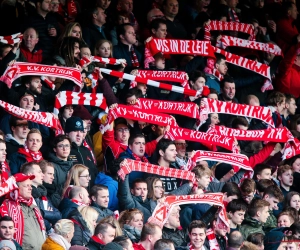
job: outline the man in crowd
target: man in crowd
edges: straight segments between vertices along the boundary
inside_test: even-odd
[[[204,246],[206,235],[206,225],[201,221],[197,221],[197,220],[191,222],[188,228],[190,243],[188,244],[189,248],[191,248],[197,250],[204,250],[206,249]]]
[[[104,245],[105,245],[113,241],[116,236],[116,227],[113,225],[109,223],[105,222],[101,223],[100,221],[96,227],[94,233],[95,234],[91,237],[90,241],[87,246],[89,248],[87,249],[93,250],[102,249]]]
[[[20,46],[20,52],[19,61],[22,61],[32,63],[41,63],[42,61],[42,50],[37,48],[36,49],[39,40],[39,36],[37,31],[34,28],[30,27],[24,31],[23,36],[23,41],[21,45]]]
[[[285,109],[283,110],[282,121],[283,126],[287,127],[290,123],[291,116],[295,115],[297,107],[296,102],[296,100],[294,96],[289,94],[286,94]]]
[[[12,241],[16,248],[16,250],[22,250],[22,248],[20,244],[15,240],[14,239],[14,235],[16,231],[15,226],[13,219],[9,216],[3,216],[0,220],[0,237],[1,241],[3,240],[7,240]]]
[[[141,234],[141,238],[139,243],[135,243],[133,246],[134,250],[148,250],[146,249],[153,250],[154,248],[154,246],[157,241],[158,240],[162,238],[162,232],[161,228],[157,225],[149,223],[148,223],[144,225]]]

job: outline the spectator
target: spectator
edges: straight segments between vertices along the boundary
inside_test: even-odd
[[[257,245],[259,250],[265,249],[264,248],[264,235],[260,233],[253,233],[248,236],[247,241],[248,241],[256,245],[256,247]]]
[[[253,199],[256,192],[256,184],[254,180],[250,179],[244,179],[241,184],[240,188],[243,200],[248,204],[250,204],[252,200]]]
[[[285,106],[284,111],[283,109],[282,122],[283,126],[287,127],[290,123],[290,116],[291,116],[295,115],[297,107],[296,102],[296,100],[294,96],[292,95],[286,95]]]
[[[8,216],[3,216],[0,220],[0,235],[1,241],[6,240],[10,241],[15,245],[16,249],[17,250],[22,250],[22,248],[20,244],[15,240],[14,241],[15,227],[14,222],[12,218]]]
[[[296,209],[299,213],[300,207],[300,194],[298,192],[292,191],[288,193],[285,198],[284,203],[284,208],[292,207]]]
[[[67,119],[71,117],[74,111],[73,106],[71,105],[66,105],[61,108],[60,107],[59,114],[59,119],[63,128],[64,130],[65,128],[65,124]]]
[[[74,224],[71,220],[63,219],[58,221],[57,221],[55,225],[54,226],[54,232],[49,235],[45,242],[42,246],[42,250],[51,250],[61,248],[65,250],[69,250],[71,246],[70,242],[73,237],[74,233]]]
[[[141,233],[141,237],[139,242],[138,243],[134,243],[133,246],[134,250],[144,250],[148,249],[150,250],[154,250],[154,246],[157,241],[162,238],[162,231],[160,227],[154,224],[148,223],[144,225]]]
[[[123,230],[123,235],[128,237],[133,243],[136,243],[140,241],[141,233],[141,231],[143,227],[143,213],[137,209],[130,209],[132,210],[127,210],[123,211],[120,215],[119,221],[120,225]]]
[[[82,30],[81,25],[77,22],[69,22],[65,27],[59,39],[58,40],[58,44],[60,44],[63,39],[63,38],[68,37],[75,37],[79,39],[81,43],[85,43],[84,42],[82,35]]]
[[[273,92],[268,96],[267,103],[272,112],[272,117],[276,128],[277,127],[282,127],[282,119],[281,115],[285,114],[284,113],[285,105],[285,101],[286,99],[284,94],[280,92],[274,91],[276,92]]]
[[[80,52],[80,41],[81,40],[76,37],[64,37],[59,47],[58,53],[61,58],[62,63],[63,61],[63,66],[71,67],[75,67],[78,63],[79,56]],[[60,89],[61,91],[66,90],[65,84],[66,86],[68,82],[67,80],[62,86]],[[72,83],[73,89],[70,89],[79,92],[79,86],[75,86]]]
[[[280,183],[280,188],[285,198],[286,194],[287,195],[289,191],[294,191],[292,190],[293,178],[292,167],[288,165],[283,165],[279,167],[277,171],[277,177]]]
[[[130,23],[134,28],[135,32],[138,32],[139,30],[139,25],[137,20],[134,15],[132,11],[133,11],[133,0],[118,0],[117,5],[117,9],[120,13],[121,11],[129,15]]]
[[[229,221],[230,226],[230,230],[231,232],[235,231],[239,231],[241,225],[244,220],[244,217],[248,206],[246,202],[240,199],[235,199],[228,203],[228,204],[226,207],[226,209]]]
[[[225,249],[229,250],[236,250],[240,249],[243,245],[244,239],[242,235],[239,231],[235,231],[229,234],[228,243],[228,248]]]
[[[33,203],[33,199],[31,194],[32,188],[32,181],[36,176],[29,176],[19,173],[14,175],[16,181],[19,188],[19,196],[9,196],[9,198],[5,199],[0,208],[1,216],[9,216],[13,218],[16,229],[14,239],[21,245],[24,250],[29,249],[40,249],[45,241],[45,227],[40,210]]]
[[[97,211],[99,215],[98,220],[99,221],[104,218],[108,216],[110,216],[114,214],[108,207],[110,196],[109,191],[107,186],[101,185],[95,185],[91,188],[90,195],[92,201],[91,206]]]
[[[129,240],[131,239],[125,236],[120,236],[116,237],[113,241],[113,242],[118,244],[122,246],[124,250],[125,249],[128,249],[133,250],[134,248],[133,249],[133,244],[131,240]]]
[[[254,169],[254,180],[258,181],[266,179],[269,180],[271,180],[272,176],[271,173],[272,167],[268,165],[264,164],[257,164]]]
[[[294,222],[293,216],[288,212],[281,212],[278,216],[278,220],[277,227],[290,227]]]
[[[190,243],[187,245],[191,248],[196,249],[206,249],[204,246],[204,244],[206,236],[206,225],[201,221],[192,221],[189,226],[188,228]]]
[[[154,250],[164,250],[166,249],[175,250],[174,244],[172,240],[164,239],[160,239],[155,243],[154,248]]]
[[[101,223],[98,223],[94,231],[94,235],[91,238],[87,246],[90,250],[94,250],[101,249],[107,244],[113,241],[113,240],[116,236],[116,230],[115,226],[109,223],[105,223],[99,222]]]

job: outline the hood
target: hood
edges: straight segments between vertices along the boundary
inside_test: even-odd
[[[66,168],[67,169],[63,168],[62,169],[66,170],[67,173],[70,170],[68,169],[67,168],[68,167],[70,167],[71,168],[73,164],[72,163],[72,162],[68,160],[69,161],[64,161],[60,159],[57,157],[56,156],[54,153],[50,153],[48,159],[48,161],[64,167],[66,167]]]
[[[110,176],[106,175],[103,173],[99,173],[96,177],[95,184],[100,184],[108,186],[109,185],[118,186],[118,184],[116,180],[115,180]]]
[[[14,138],[12,134],[6,134],[5,139],[6,142],[9,142],[16,145],[23,145],[21,144]]]
[[[258,221],[257,220],[250,217],[246,218],[245,218],[243,222],[243,224],[245,224],[249,225],[253,227],[258,227],[262,226],[262,223]]]

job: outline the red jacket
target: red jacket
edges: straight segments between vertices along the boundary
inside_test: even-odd
[[[42,50],[35,50],[35,48],[32,52],[28,50],[29,49],[22,44],[21,43],[20,50],[20,57],[24,57],[22,59],[26,61],[26,62],[33,63],[41,63],[42,61]]]
[[[276,82],[276,89],[281,92],[287,94],[293,94],[297,99],[300,95],[300,67],[294,64],[295,59],[297,55],[297,49],[300,48],[300,44],[296,44],[298,45],[293,45],[287,52],[284,58],[281,62],[278,69],[278,74]]]
[[[293,26],[294,19],[290,18],[282,18],[284,19],[280,19],[277,23],[277,43],[278,45],[282,50],[284,54],[286,53],[291,44],[295,43],[296,41],[297,40],[293,41],[295,38],[299,33],[296,26],[294,24]]]

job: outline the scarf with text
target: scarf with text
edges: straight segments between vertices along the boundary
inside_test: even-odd
[[[166,39],[162,39],[152,38],[151,40],[147,42],[145,46],[149,50],[152,55],[155,55],[160,52],[167,55],[172,54],[181,54],[201,56],[215,58],[214,51],[214,50],[209,41],[192,40],[188,40]]]
[[[9,88],[11,88],[12,84],[13,81],[18,78],[26,75],[41,76],[52,76],[61,78],[68,79],[74,82],[76,85],[81,86],[81,73],[79,69],[68,67],[55,66],[49,65],[43,65],[32,63],[15,62],[6,69],[4,73],[0,78],[0,80],[6,83]]]
[[[36,217],[41,230],[45,236],[45,232],[46,228],[45,227],[43,218],[40,211],[36,205],[35,207],[33,203],[33,199],[32,197],[28,200],[21,197],[18,190],[17,190],[13,192],[12,192],[8,195],[8,199],[7,199],[2,203],[0,211],[1,216],[9,216],[13,218],[15,228],[17,228],[16,233],[15,231],[14,239],[21,245],[22,245],[24,230],[24,216],[21,208],[21,204],[23,204],[29,207],[34,206],[33,208]]]
[[[109,110],[105,123],[100,125],[100,130],[102,134],[109,129],[111,123],[116,119],[120,117],[136,121],[142,121],[151,124],[155,124],[161,126],[165,126],[170,125],[176,127],[178,126],[175,119],[171,116],[166,114],[161,114],[154,112],[144,112],[140,109],[139,109],[124,105],[118,105],[117,107]]]
[[[2,170],[1,177],[1,181],[2,183],[6,181],[8,179],[11,174],[10,168],[7,162],[5,161],[1,163],[1,172]]]
[[[50,89],[55,90],[55,84],[50,80],[44,76],[41,76],[41,80],[45,82]]]
[[[106,100],[103,94],[85,93],[81,93],[69,91],[62,91],[57,94],[55,98],[54,109],[53,114],[58,114],[60,108],[66,105],[86,105],[95,106],[107,111],[107,107]]]
[[[261,120],[268,124],[272,127],[275,127],[274,122],[272,118],[272,114],[271,110],[267,107],[257,106],[253,106],[242,104],[233,103],[210,99],[211,98],[202,98],[201,102],[202,102],[203,106],[200,107],[200,121],[203,121],[207,119],[209,113],[223,113],[254,118]]]
[[[196,181],[195,174],[189,171],[170,168],[160,166],[152,164],[148,162],[145,162],[128,159],[124,159],[121,163],[120,166],[120,170],[118,171],[118,175],[124,182],[125,176],[134,171],[143,172],[156,175],[170,177],[182,179],[190,181],[195,185],[196,185]]]
[[[94,153],[92,149],[85,139],[83,141],[83,146],[87,148],[90,152],[91,154],[95,165],[97,165],[96,159]]]
[[[63,129],[59,120],[54,114],[48,112],[44,112],[32,111],[26,110],[0,100],[0,105],[5,111],[14,116],[18,118],[20,118],[40,124],[55,130],[55,135],[64,134]]]
[[[175,140],[182,140],[199,142],[203,144],[213,144],[213,145],[222,147],[232,151],[234,148],[234,138],[223,135],[214,134],[210,134],[194,130],[187,129],[178,127],[170,127],[169,131],[165,133],[164,137],[174,141]]]
[[[207,194],[184,195],[171,196],[167,196],[164,203],[158,203],[150,218],[148,220],[149,223],[153,223],[158,225],[162,228],[166,222],[174,206],[186,204],[196,204],[194,203],[215,205],[220,207],[220,211],[218,215],[217,221],[217,225],[220,223],[225,224],[229,231],[230,227],[223,202],[224,193],[205,193]]]
[[[0,36],[0,42],[4,44],[6,44],[13,45],[22,41],[23,35],[21,33],[17,33],[9,36]]]
[[[43,157],[40,151],[36,152],[31,151],[26,145],[25,143],[24,148],[20,148],[18,149],[18,153],[19,153],[25,156],[27,162],[30,162],[35,161],[39,162],[43,160]]]
[[[147,111],[161,113],[165,113],[176,114],[199,119],[199,109],[198,105],[192,102],[176,102],[160,100],[151,99],[139,98],[133,106],[135,108],[139,108],[146,112]]]
[[[79,64],[81,67],[88,63],[93,62],[101,63],[106,64],[115,65],[126,64],[126,60],[124,59],[106,58],[101,57],[97,56],[91,56],[90,58],[86,57],[83,57],[79,62]]]
[[[263,64],[259,62],[257,62],[253,60],[248,59],[238,55],[232,54],[224,50],[215,47],[215,52],[218,53],[223,54],[226,58],[226,62],[230,63],[234,65],[239,66],[243,68],[247,69],[263,76],[269,80],[269,81],[273,80],[271,78],[270,67],[269,65]]]
[[[236,12],[233,8],[229,8],[228,11],[229,12],[228,15],[231,23],[232,22],[237,22],[239,23],[240,21]]]
[[[252,41],[235,37],[230,36],[222,35],[220,39],[217,42],[216,47],[218,47],[224,50],[228,47],[240,47],[267,52],[271,53],[277,56],[282,56],[283,58],[283,54],[281,48],[277,45],[270,43],[263,43],[255,41]]]
[[[216,21],[212,21],[211,19],[211,21],[204,25],[204,39],[208,41],[210,41],[211,36],[210,31],[214,31],[218,30],[225,31],[234,31],[246,33],[250,35],[250,40],[255,40],[255,30],[253,25],[251,24],[242,23],[238,22],[230,22]]]
[[[143,78],[129,74],[128,74],[121,72],[107,69],[101,68],[101,72],[109,75],[128,80],[134,81],[145,84],[151,86],[158,87],[158,88],[176,92],[177,93],[181,93],[190,96],[198,96],[202,94],[203,88],[202,89],[198,91],[186,88],[176,86],[155,81],[146,79],[147,78]],[[205,90],[203,93],[204,94]]]
[[[219,126],[215,125],[210,127],[206,133],[208,134],[219,135],[227,136],[236,138],[237,140],[254,141],[264,141],[281,142],[285,142],[294,140],[294,138],[290,131],[285,127],[281,128],[270,128],[262,130],[248,130],[234,129],[223,126]]]
[[[74,18],[76,17],[78,12],[77,9],[76,5],[74,0],[67,0],[68,16],[70,18]]]

